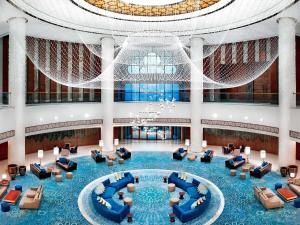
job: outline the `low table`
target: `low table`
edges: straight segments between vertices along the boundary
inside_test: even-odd
[[[167,181],[168,177],[166,176],[163,177],[163,182],[166,183],[167,183]]]
[[[61,174],[61,170],[54,168],[52,168],[52,172],[51,170],[52,175],[60,175]]]
[[[173,206],[179,204],[179,198],[171,198],[169,204],[172,208]]]
[[[297,197],[297,195],[289,189],[287,188],[281,188],[277,189],[277,191],[280,197],[283,198],[286,202],[290,202],[296,199]]]
[[[122,200],[124,195],[124,192],[120,192],[122,191],[118,192],[119,199]]]
[[[185,192],[179,192],[179,199],[182,200],[184,199]]]
[[[128,197],[125,197],[123,201],[124,201],[124,205],[127,205],[131,207],[133,203],[133,202],[132,198]]]
[[[139,183],[139,176],[135,176],[134,179],[135,177],[135,183]]]
[[[132,213],[128,213],[130,214],[127,214],[127,222],[129,223],[133,222],[132,216],[133,217]]]
[[[134,192],[135,190],[135,185],[132,183],[128,183],[127,186],[127,191],[130,192]]]
[[[170,222],[172,223],[176,222],[175,221],[176,216],[175,213],[170,213],[169,216]]]
[[[168,191],[170,192],[174,192],[176,187],[174,183],[169,183],[168,186]]]

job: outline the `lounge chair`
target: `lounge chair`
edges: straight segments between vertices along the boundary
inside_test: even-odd
[[[299,196],[300,196],[300,178],[296,179],[292,179],[291,182],[288,183],[290,189],[294,192]]]
[[[72,154],[76,154],[78,149],[78,146],[73,146],[75,147],[70,147],[70,153]]]
[[[238,156],[234,157],[225,161],[225,166],[228,168],[232,169],[236,169],[244,164],[247,161],[241,156]]]
[[[269,188],[253,186],[255,198],[256,197],[259,200],[266,209],[279,208],[284,207],[284,202],[273,192]]]
[[[184,149],[184,148],[180,148],[176,150],[173,154],[173,159],[180,160],[182,160],[187,154],[187,150]]]
[[[102,155],[100,151],[96,150],[92,150],[91,152],[91,156],[97,163],[101,162],[105,162],[106,160],[106,158]]]
[[[127,149],[123,147],[122,147],[118,149],[117,148],[116,152],[118,156],[124,159],[128,159],[131,158],[131,152]]]
[[[36,188],[31,188],[26,191],[24,195],[19,204],[19,208],[22,209],[38,209],[40,205],[41,200],[43,191],[43,186],[40,186]]]
[[[39,179],[44,179],[50,177],[51,177],[51,172],[49,172],[39,164],[37,163],[33,163],[35,164],[30,164],[30,169],[32,173],[36,175]]]
[[[260,178],[264,176],[266,174],[271,171],[272,165],[273,164],[266,162],[264,162],[260,165],[262,166],[258,166],[253,169],[250,170],[250,175],[255,177]]]
[[[70,172],[77,169],[77,163],[71,160],[64,157],[60,157],[59,160],[56,161],[56,165],[63,169],[64,170],[68,172]]]
[[[214,152],[211,150],[207,150],[207,152],[206,150],[204,154],[201,158],[201,162],[211,162],[211,161],[213,157]]]

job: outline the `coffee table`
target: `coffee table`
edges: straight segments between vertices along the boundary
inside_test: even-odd
[[[290,202],[296,199],[297,197],[297,195],[289,189],[287,188],[280,188],[278,189],[277,190],[277,191],[280,197],[287,202]]]

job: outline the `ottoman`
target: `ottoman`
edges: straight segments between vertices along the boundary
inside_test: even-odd
[[[294,207],[296,208],[300,208],[300,198],[297,198],[294,202]]]
[[[107,163],[108,166],[113,166],[113,161],[112,160],[108,160]]]
[[[22,192],[22,186],[20,185],[15,185],[15,190]]]
[[[124,159],[121,158],[118,160],[119,164],[124,164]]]
[[[112,161],[116,160],[116,156],[111,154],[112,155],[108,155],[108,159],[110,160],[114,160]]]
[[[51,172],[53,176],[54,175],[60,175],[61,174],[61,170],[55,168],[51,170],[53,171]]]
[[[131,207],[133,203],[132,198],[128,197],[124,198],[124,205],[127,205]]]
[[[174,183],[169,183],[168,186],[168,191],[170,192],[174,192],[176,187]]]
[[[71,172],[67,172],[66,175],[67,180],[68,179],[72,179],[73,177],[73,173]]]
[[[63,178],[62,180],[62,175],[56,175],[55,178],[56,182],[62,182]]]
[[[275,190],[282,188],[282,183],[276,183],[275,186]]]
[[[9,212],[10,210],[10,204],[6,202],[2,202],[1,205],[1,211],[4,212]]]
[[[127,186],[127,191],[130,192],[134,192],[135,191],[135,187],[133,183],[128,183]]]
[[[188,159],[188,160],[193,161],[197,160],[196,159],[196,155],[193,154],[189,156]]]
[[[240,178],[241,180],[245,180],[246,178],[246,173],[242,172],[241,174],[240,172]]]
[[[232,169],[230,171],[230,176],[236,176],[236,170]]]

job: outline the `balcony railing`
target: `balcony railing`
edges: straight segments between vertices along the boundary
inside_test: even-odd
[[[26,97],[26,104],[33,104],[54,103],[66,103],[87,102],[101,102],[101,91],[97,90],[96,89],[94,93],[93,94],[89,92],[82,92],[84,93],[78,92],[63,92],[59,93],[55,92],[27,92]]]
[[[278,93],[263,93],[243,92],[225,92],[215,91],[211,90],[213,91],[205,91],[204,96],[204,102],[218,102],[239,103],[248,103],[267,104],[271,104],[278,105]]]

